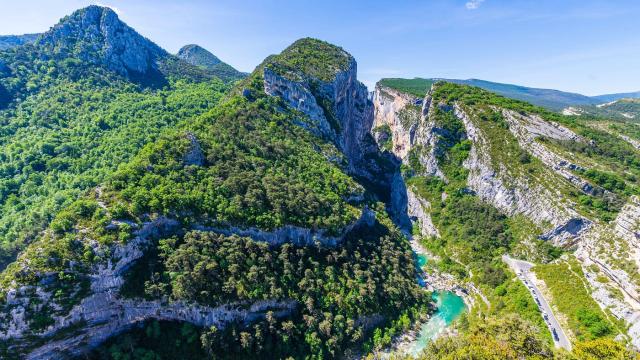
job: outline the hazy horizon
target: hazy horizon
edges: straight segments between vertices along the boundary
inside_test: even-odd
[[[105,1],[63,0],[43,1],[39,0],[4,4],[4,11],[0,15],[0,35],[43,32],[76,9],[95,4],[113,8],[126,23],[171,53],[190,43],[199,44],[239,70],[249,72],[267,56],[279,52],[296,39],[309,36],[335,43],[351,53],[358,62],[360,79],[371,89],[375,82],[384,77],[477,79],[593,95],[640,91],[640,71],[636,65],[640,52],[640,25],[636,20],[640,14],[640,4],[630,1],[611,2],[588,0],[557,3],[552,1],[516,1],[482,0],[432,1],[428,4],[412,1],[392,5],[379,1],[341,3],[333,0],[317,4],[306,4],[290,1],[251,1],[240,4],[230,1],[188,1],[178,4],[168,0],[131,2],[116,0]]]

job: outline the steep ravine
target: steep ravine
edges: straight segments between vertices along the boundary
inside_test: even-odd
[[[636,273],[640,265],[640,204],[635,196],[630,197],[612,222],[607,223],[578,209],[579,205],[566,194],[571,191],[589,195],[597,194],[605,197],[614,195],[579,176],[585,169],[582,164],[546,145],[540,138],[561,142],[590,145],[589,141],[567,127],[544,119],[538,114],[515,111],[495,106],[487,108],[457,102],[450,107],[432,102],[433,87],[423,100],[379,84],[373,97],[376,117],[373,132],[380,147],[389,151],[399,158],[408,166],[416,159],[411,158],[412,150],[420,154],[421,176],[437,176],[447,181],[438,167],[438,150],[437,135],[441,130],[434,126],[431,116],[436,108],[453,113],[464,126],[465,135],[472,145],[463,165],[468,171],[466,186],[470,192],[508,216],[523,216],[544,231],[538,238],[575,251],[591,289],[591,295],[606,313],[611,312],[616,318],[624,320],[630,326],[628,333],[634,346],[640,348],[640,282]],[[409,188],[408,193],[408,214],[418,225],[421,236],[438,237],[439,233],[430,216],[430,204]],[[532,160],[525,159],[535,171],[523,171],[518,163],[508,163],[510,154],[499,154],[512,150],[492,148],[506,141],[514,141],[518,150],[528,153]],[[480,119],[488,110],[498,113],[505,123],[503,127],[513,140],[489,138],[497,133],[489,133],[487,120]],[[421,118],[408,124],[400,112],[408,107],[419,102],[423,104]],[[611,280],[606,283],[599,280],[604,276]]]

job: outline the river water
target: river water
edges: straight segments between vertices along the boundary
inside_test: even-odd
[[[436,304],[437,310],[427,322],[422,325],[417,336],[408,347],[408,354],[415,356],[424,350],[429,342],[445,331],[446,328],[464,312],[466,308],[463,298],[450,291],[436,291],[432,293],[433,300]],[[416,253],[418,265],[422,268],[428,261],[425,254]]]

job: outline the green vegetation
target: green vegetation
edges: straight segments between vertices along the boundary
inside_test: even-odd
[[[607,126],[612,131],[620,134],[625,135],[633,139],[640,140],[640,124],[636,123],[632,123],[616,122],[617,123],[612,123]]]
[[[601,338],[596,340],[584,341],[580,341],[574,344],[572,354],[572,358],[579,360],[595,360],[606,359],[629,360],[638,360],[638,354],[634,351],[627,348],[624,345],[609,338]]]
[[[428,346],[418,359],[423,360],[487,359],[535,359],[552,358],[553,353],[548,344],[540,335],[539,329],[527,321],[515,316],[506,316],[504,317],[490,317],[468,326],[464,333],[458,336],[447,336],[439,338]]]
[[[195,82],[182,79],[170,80],[164,89],[145,89],[98,67],[86,66],[72,58],[61,62],[39,60],[38,49],[28,46],[0,53],[0,60],[10,65],[9,72],[0,78],[12,100],[0,113],[0,226],[0,269],[4,268],[27,243],[33,241],[48,224],[56,213],[82,195],[87,190],[103,182],[119,165],[128,161],[146,144],[156,140],[163,130],[205,112],[216,104],[228,86],[216,79]]]
[[[278,55],[268,59],[267,67],[284,76],[290,77],[293,81],[299,81],[301,76],[309,76],[324,82],[332,81],[334,77],[338,72],[347,70],[350,64],[354,61],[353,57],[341,48],[323,41],[311,38],[303,38],[295,42]]]
[[[417,194],[431,203],[431,218],[441,234],[440,238],[422,239],[423,245],[443,260],[437,265],[444,271],[464,277],[471,272],[476,280],[494,287],[504,282],[506,278],[500,256],[513,244],[513,239],[508,229],[507,218],[490,205],[465,191],[468,172],[462,165],[471,150],[471,142],[465,139],[464,125],[452,112],[442,108],[436,108],[435,112],[431,115],[437,126],[441,129],[438,133],[438,144],[437,161],[447,180],[447,183],[434,176],[416,176],[408,178],[406,182]],[[434,101],[438,102],[442,95],[438,87],[434,93]],[[418,175],[421,169],[413,169]],[[443,192],[447,194],[446,199],[441,196]]]
[[[142,327],[136,328],[108,341],[92,352],[89,358],[104,360],[134,360],[138,359],[153,360],[196,359],[205,359],[207,355],[202,346],[200,340],[202,330],[187,323],[148,321]]]
[[[393,135],[391,129],[387,123],[383,125],[379,126],[372,130],[374,134],[376,134],[382,142],[378,145],[383,149],[388,151],[392,151],[393,143]]]
[[[172,215],[187,221],[197,220],[214,225],[228,225],[257,226],[263,229],[277,228],[286,224],[325,229],[335,234],[360,215],[360,210],[345,200],[351,195],[363,192],[362,187],[341,171],[338,166],[328,161],[318,149],[327,149],[328,145],[293,123],[293,115],[277,111],[275,99],[267,97],[251,102],[244,98],[236,97],[219,106],[209,114],[189,124],[188,131],[198,141],[196,146],[181,131],[164,137],[142,150],[137,158],[120,169],[110,181],[112,191],[118,192],[114,196],[129,204],[129,210],[135,214],[150,212]],[[202,166],[185,166],[185,157],[195,147],[199,147],[204,157]]]
[[[377,83],[382,86],[390,88],[412,95],[419,98],[423,98],[431,87],[434,82],[433,80],[429,79],[416,78],[412,79],[392,78],[384,78]]]
[[[612,103],[599,106],[580,106],[578,110],[582,116],[596,117],[609,119],[619,121],[636,121],[640,120],[640,99],[621,99]]]
[[[295,299],[299,305],[295,313],[282,319],[267,317],[266,321],[249,325],[238,323],[224,329],[205,329],[202,336],[202,343],[207,352],[218,358],[263,358],[267,353],[271,357],[301,357],[305,354],[313,354],[318,358],[337,357],[346,349],[365,345],[365,350],[388,345],[392,337],[409,328],[427,307],[430,296],[415,284],[416,271],[413,262],[413,254],[399,231],[395,230],[389,219],[383,217],[373,228],[356,229],[346,237],[342,246],[335,248],[309,246],[301,247],[286,244],[276,248],[244,238],[194,231],[183,236],[159,240],[159,257],[143,259],[144,265],[137,270],[145,273],[128,279],[139,285],[125,284],[130,289],[144,289],[146,296],[153,298],[167,296],[172,299],[192,301],[213,306],[228,303],[269,299]],[[388,328],[372,332],[361,325],[359,319],[370,317]],[[380,214],[384,212],[381,204],[378,208]]]
[[[210,52],[200,46],[191,44],[182,47],[176,56],[195,66],[197,66],[209,71],[219,78],[224,81],[235,81],[243,78],[247,75],[240,72],[228,64],[223,62]]]
[[[404,129],[408,131],[411,127],[417,124],[420,119],[421,111],[421,107],[416,105],[407,104],[403,109],[401,109],[398,115],[400,119],[402,125]]]
[[[529,177],[534,176],[546,184],[550,175],[559,179],[554,182],[553,188],[557,190],[558,184],[563,184],[561,192],[577,203],[583,212],[594,215],[606,221],[613,218],[629,195],[636,192],[635,188],[639,185],[640,167],[640,154],[632,145],[605,131],[588,126],[574,117],[563,116],[524,102],[503,97],[478,88],[439,82],[433,98],[448,104],[457,101],[477,112],[481,121],[475,122],[491,140],[489,150],[496,164],[505,165],[513,175],[524,174]],[[587,168],[581,175],[595,182],[600,182],[607,186],[617,186],[616,197],[607,197],[601,192],[590,195],[586,195],[552,173],[544,171],[539,161],[523,152],[519,147],[500,115],[488,109],[491,105],[521,113],[536,114],[547,120],[567,126],[588,141],[562,141],[540,137],[539,141],[567,158],[573,159]],[[613,176],[618,176],[617,180],[626,182],[624,190],[611,182]],[[600,170],[601,166],[606,166],[607,171]]]
[[[98,356],[118,358],[136,357],[167,358],[198,338],[201,345],[185,350],[185,354],[206,353],[208,357],[224,358],[305,357],[321,359],[343,357],[347,351],[386,347],[394,336],[410,327],[428,310],[429,294],[419,287],[414,257],[407,240],[387,216],[383,204],[361,200],[364,188],[346,173],[346,167],[334,145],[296,125],[306,116],[288,107],[282,99],[265,95],[259,71],[241,83],[242,95],[237,90],[213,110],[178,124],[167,130],[101,183],[98,191],[89,192],[59,212],[45,233],[37,238],[0,276],[0,316],[3,321],[11,306],[5,302],[7,289],[46,283],[56,289],[55,303],[76,304],[85,294],[88,275],[99,264],[113,263],[119,247],[126,243],[143,223],[163,216],[180,221],[180,228],[165,236],[150,235],[144,256],[127,269],[123,297],[174,300],[213,306],[231,303],[243,309],[256,300],[274,299],[295,301],[295,312],[280,319],[267,311],[264,321],[233,323],[224,328],[195,329],[179,324],[148,323],[143,333],[137,329],[97,350]],[[312,229],[322,236],[339,235],[363,213],[365,206],[376,211],[375,223],[350,229],[339,246],[285,244],[279,247],[237,236],[226,236],[196,229],[229,229],[233,226],[269,230],[292,225]],[[299,66],[294,53],[305,59],[309,45],[325,44],[305,39],[285,51],[286,56],[273,58],[264,65],[288,63]],[[51,322],[51,317],[38,318],[36,307],[26,310],[31,329],[42,328]],[[317,64],[331,69],[343,66],[339,62]],[[53,300],[45,300],[44,306],[54,307]],[[64,315],[68,307],[50,315]],[[323,77],[314,67],[311,76]],[[167,349],[173,343],[175,350]]]
[[[544,281],[552,296],[552,304],[562,313],[566,315],[570,329],[578,340],[588,340],[615,335],[621,330],[616,328],[616,324],[612,323],[591,296],[586,284],[582,270],[576,260],[572,259],[564,262],[542,265],[538,265],[532,269],[540,279]]]
[[[597,360],[604,359],[633,360],[638,359],[638,354],[634,351],[627,348],[621,343],[609,338],[575,342],[571,353],[564,351],[553,351],[549,343],[541,337],[536,326],[515,316],[507,316],[503,317],[488,317],[482,322],[475,324],[467,325],[464,333],[457,336],[447,336],[439,338],[428,346],[422,354],[417,357],[421,360],[447,360],[466,359],[489,360],[517,360],[528,359],[533,360],[546,359],[569,360]]]

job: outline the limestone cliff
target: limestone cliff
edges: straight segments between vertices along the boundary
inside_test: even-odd
[[[49,50],[55,54],[64,55],[72,54],[85,63],[100,64],[122,75],[129,76],[143,75],[158,70],[158,61],[170,54],[139,34],[120,20],[115,12],[108,8],[97,6],[90,6],[75,12],[50,29],[37,40],[37,44]]]
[[[407,178],[414,176],[435,176],[446,182],[450,181],[441,170],[442,153],[447,144],[445,139],[451,135],[443,127],[443,121],[458,121],[462,126],[463,136],[457,141],[468,142],[469,150],[462,165],[467,171],[464,192],[476,196],[510,218],[523,217],[532,223],[532,231],[538,239],[572,250],[581,262],[594,298],[602,308],[630,324],[629,334],[634,345],[640,347],[640,279],[637,274],[640,267],[640,205],[636,196],[627,197],[607,184],[598,183],[587,176],[609,168],[608,163],[593,157],[577,156],[576,149],[597,147],[595,141],[581,135],[588,132],[566,121],[561,124],[556,116],[536,110],[516,110],[509,104],[483,103],[479,96],[465,100],[463,88],[457,96],[449,95],[448,101],[434,100],[433,95],[440,85],[436,83],[422,101],[422,113],[419,119],[409,121],[403,112],[420,102],[415,96],[378,84],[374,95],[375,117],[373,133],[380,148],[387,150],[399,158],[407,169]],[[408,198],[408,214],[419,227],[419,235],[423,237],[438,237],[440,232],[431,219],[431,203],[419,193],[418,189],[410,186],[406,191]],[[584,206],[585,199],[592,199],[611,204],[623,202],[612,221],[603,220],[591,209]],[[594,122],[590,127],[605,130],[635,146],[628,136],[604,124]],[[605,277],[611,281],[595,280]]]

